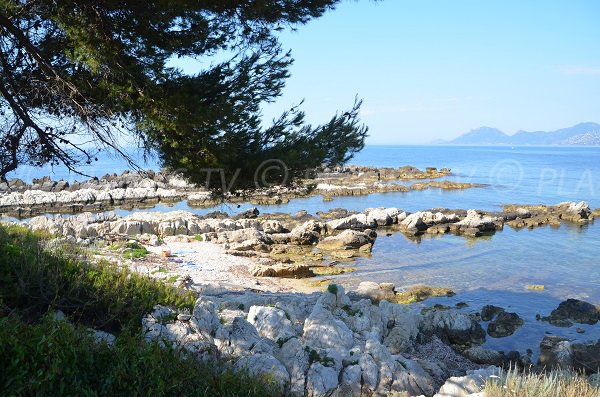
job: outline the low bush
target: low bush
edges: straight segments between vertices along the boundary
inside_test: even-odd
[[[95,340],[88,331],[63,321],[56,321],[47,316],[38,324],[28,325],[9,317],[0,318],[0,395],[8,397],[28,395],[45,396],[230,396],[273,396],[273,391],[260,379],[252,378],[246,374],[220,368],[214,363],[204,364],[191,357],[183,355],[154,343],[145,343],[142,338],[124,332],[117,339],[113,347]]]
[[[34,233],[23,227],[0,225],[0,396],[258,396],[270,396],[278,394],[267,378],[251,376],[243,372],[234,372],[220,362],[202,363],[192,356],[170,348],[160,347],[157,342],[145,342],[141,330],[141,320],[157,303],[191,311],[197,297],[192,292],[180,290],[148,277],[133,273],[106,262],[92,263],[86,260],[86,252],[78,246],[60,242],[43,233]],[[113,346],[96,341],[88,327],[109,331],[118,335]],[[53,312],[59,309],[67,314],[69,322],[53,320]]]
[[[176,289],[159,281],[143,275],[135,274],[107,262],[91,263],[86,260],[84,252],[75,245],[50,243],[48,236],[30,231],[20,226],[0,226],[0,301],[5,312],[17,310],[24,319],[36,319],[51,309],[59,309],[66,313],[74,321],[111,332],[118,332],[124,328],[130,327],[134,330],[140,328],[142,316],[151,311],[154,305],[160,304],[192,310],[196,297],[192,292]]]

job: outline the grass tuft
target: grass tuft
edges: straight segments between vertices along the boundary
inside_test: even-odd
[[[519,396],[534,397],[600,397],[600,388],[590,384],[585,376],[576,372],[564,371],[554,371],[541,374],[529,373],[520,373],[514,369],[508,371],[498,378],[493,378],[488,381],[485,386],[485,397],[515,397]]]

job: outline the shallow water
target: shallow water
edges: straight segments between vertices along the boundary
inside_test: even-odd
[[[508,227],[490,237],[471,239],[450,235],[425,237],[419,241],[409,239],[399,232],[387,237],[381,231],[374,247],[372,256],[360,258],[356,261],[358,271],[337,277],[336,281],[352,289],[361,281],[392,282],[401,287],[419,284],[448,287],[456,291],[457,295],[451,298],[437,298],[428,300],[423,304],[428,306],[438,303],[452,306],[459,302],[466,302],[469,306],[465,311],[474,312],[487,304],[493,304],[519,314],[525,320],[525,325],[511,337],[496,339],[488,336],[486,346],[506,351],[530,348],[535,351],[546,331],[581,341],[600,339],[600,326],[579,325],[568,328],[560,328],[534,320],[537,313],[545,317],[565,298],[576,298],[600,304],[600,268],[598,259],[600,235],[600,227],[598,223],[583,227],[561,225],[558,229],[546,227],[516,231]],[[530,291],[526,285],[545,285],[544,291]],[[574,331],[579,326],[587,332],[579,335]]]
[[[392,282],[401,287],[417,284],[449,287],[459,293],[453,298],[437,298],[426,301],[426,305],[437,303],[452,305],[461,301],[468,303],[467,311],[476,311],[486,304],[495,304],[516,312],[525,320],[525,325],[511,337],[495,339],[488,336],[486,346],[507,351],[531,348],[535,351],[545,333],[563,335],[576,340],[597,340],[600,336],[600,326],[577,325],[570,328],[559,328],[535,320],[535,314],[547,315],[564,299],[572,297],[600,305],[600,219],[594,224],[582,227],[562,225],[558,230],[549,227],[517,231],[508,228],[490,237],[472,240],[450,235],[427,237],[414,241],[397,232],[387,238],[382,230],[370,257],[357,259],[358,271],[337,278],[342,284],[352,287],[365,280]],[[320,196],[294,200],[284,205],[257,206],[262,212],[295,212],[302,209],[312,213],[338,207],[361,211],[370,207],[396,207],[409,211],[441,207],[467,209],[498,210],[502,204],[554,204],[564,201],[588,201],[593,208],[600,207],[600,147],[475,147],[435,146],[367,146],[351,163],[356,164],[395,167],[411,165],[421,168],[430,166],[451,168],[455,175],[449,179],[467,182],[490,184],[489,187],[454,191],[430,190],[340,197],[325,203]],[[184,201],[171,206],[159,204],[151,211],[188,210],[200,214],[218,210],[233,213],[250,208],[249,204],[220,206],[208,209],[189,208]],[[103,163],[92,171],[93,175],[101,176],[109,170],[117,171],[115,167]],[[47,171],[25,170],[21,176],[24,180],[44,175]],[[545,291],[529,291],[524,287],[529,284],[543,284]],[[575,332],[577,326],[587,331],[580,335]],[[116,210],[123,215],[130,211]]]

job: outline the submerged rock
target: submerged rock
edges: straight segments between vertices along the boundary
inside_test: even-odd
[[[515,331],[523,325],[523,320],[515,313],[511,313],[503,311],[498,314],[496,318],[488,324],[488,334],[493,337],[498,338],[504,337],[512,335]]]
[[[496,315],[504,311],[505,310],[501,307],[496,306],[492,305],[487,305],[482,308],[481,313],[481,319],[484,321],[489,321],[493,319]]]
[[[556,326],[565,327],[571,326],[573,321],[577,323],[596,324],[600,319],[600,312],[597,307],[587,302],[575,299],[568,299],[560,303],[558,307],[551,312],[550,316],[543,318],[547,321]]]

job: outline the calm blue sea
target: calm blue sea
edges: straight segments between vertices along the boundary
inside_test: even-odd
[[[358,271],[338,278],[338,282],[351,287],[365,280],[393,282],[399,287],[421,284],[450,287],[459,293],[455,297],[430,300],[427,304],[437,303],[452,304],[463,301],[469,304],[465,311],[474,311],[489,303],[503,306],[518,313],[525,321],[524,327],[511,337],[499,339],[488,337],[487,346],[506,350],[531,348],[535,350],[546,332],[579,340],[597,340],[600,336],[600,326],[580,326],[587,331],[582,335],[575,333],[575,328],[558,328],[535,320],[535,314],[546,315],[564,299],[572,297],[600,304],[600,219],[594,224],[583,227],[566,226],[515,231],[507,227],[490,238],[470,240],[454,236],[427,237],[419,241],[411,240],[398,233],[389,237],[379,236],[371,256],[357,260]],[[325,203],[320,196],[294,200],[284,205],[259,206],[260,212],[293,212],[306,210],[312,213],[337,207],[359,210],[371,207],[396,207],[410,211],[441,207],[451,208],[495,210],[508,203],[533,204],[554,204],[564,201],[588,201],[593,208],[600,207],[600,147],[478,147],[437,146],[368,146],[352,160],[352,164],[396,167],[406,165],[420,167],[450,167],[454,173],[453,180],[489,184],[489,187],[456,191],[431,190],[336,198]],[[126,166],[117,159],[102,158],[86,171],[95,176],[122,171]],[[50,174],[50,169],[24,168],[15,175],[25,180]],[[153,211],[181,209],[203,214],[216,209],[192,209],[185,202],[172,206],[158,205]],[[223,211],[236,212],[249,208],[249,203],[239,207],[224,205],[215,208]],[[80,179],[61,170],[54,170],[53,178]],[[530,291],[525,288],[529,284],[543,284],[545,291]],[[159,168],[155,162],[145,165],[149,168]]]

